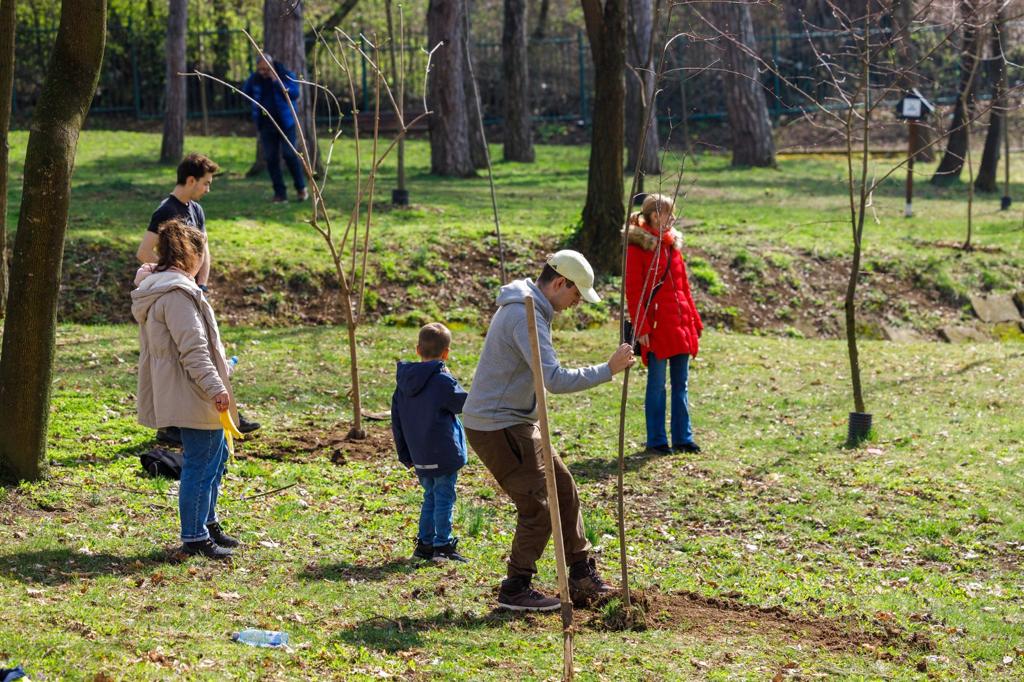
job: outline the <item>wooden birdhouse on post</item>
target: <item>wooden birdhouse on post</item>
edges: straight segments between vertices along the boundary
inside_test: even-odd
[[[934,106],[915,88],[911,88],[897,104],[896,111],[897,118],[908,121],[908,154],[905,210],[904,215],[909,218],[913,216],[912,204],[913,188],[913,166],[918,134],[918,123],[934,112]]]

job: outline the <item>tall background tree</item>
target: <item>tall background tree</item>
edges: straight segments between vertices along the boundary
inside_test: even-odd
[[[184,141],[187,110],[187,94],[185,77],[178,75],[186,72],[186,44],[188,13],[188,0],[169,0],[169,8],[165,48],[166,70],[164,125],[160,156],[160,163],[177,164],[183,156]]]
[[[431,173],[436,175],[466,177],[475,175],[475,168],[469,145],[471,120],[467,105],[464,35],[464,6],[462,0],[430,0],[427,13],[428,44],[434,46],[443,42],[443,46],[434,53],[428,86],[428,97],[433,114],[430,118]]]
[[[0,470],[9,478],[31,480],[39,478],[44,470],[59,289],[70,198],[70,185],[79,134],[96,90],[105,45],[107,0],[70,0],[62,3],[59,27],[40,96],[33,116],[25,160],[22,200],[11,271],[11,287],[20,293],[9,301],[0,357]]]
[[[8,137],[11,111],[14,70],[15,27],[16,23],[15,0],[0,0],[0,319],[4,318],[8,293],[8,269],[6,228],[8,179],[9,175],[9,144]]]
[[[504,136],[503,153],[505,161],[534,162],[535,156],[532,137],[527,42],[527,0],[504,0],[502,47],[502,67],[504,98]]]
[[[1004,86],[1007,59],[1005,53],[1005,35],[1006,11],[1004,6],[1000,6],[991,27],[991,45],[988,66],[986,70],[987,80],[992,85],[993,95],[989,115],[988,127],[981,160],[975,182],[975,188],[982,192],[997,192],[997,174],[1003,137],[1007,134],[1006,123],[1008,107],[1008,95]]]
[[[470,149],[470,156],[475,169],[484,169],[489,167],[489,155],[485,133],[481,97],[475,75],[474,63],[472,50],[471,7],[472,0],[462,0],[463,8],[462,13],[463,29],[462,33],[463,67],[464,91],[469,122],[468,129],[468,142]]]
[[[580,228],[575,237],[576,246],[585,254],[599,273],[619,274],[621,269],[621,242],[619,233],[625,216],[623,166],[626,48],[626,0],[581,0],[594,67],[594,91],[587,195]]]
[[[627,53],[625,131],[627,154],[626,169],[633,174],[637,169],[637,161],[641,156],[640,144],[643,137],[645,103],[654,96],[656,81],[653,37],[656,33],[654,0],[629,0],[628,44]],[[649,126],[644,143],[641,170],[644,174],[652,175],[661,173],[660,146],[657,123],[657,113],[654,107],[649,108]]]
[[[712,21],[723,35],[720,39],[723,55],[722,61],[724,92],[732,141],[732,166],[753,166],[775,166],[775,150],[769,113],[756,59],[756,42],[749,4],[742,2],[715,2],[710,5]]]
[[[305,39],[304,9],[302,0],[264,0],[264,34],[263,49],[276,60],[284,64],[298,79],[306,80],[307,66]],[[313,93],[311,86],[302,84],[300,88],[300,99],[295,104],[298,124],[302,127],[308,150],[299,147],[299,151],[310,155],[310,167],[318,171],[322,168],[318,147],[316,143],[315,116],[312,105]]]
[[[983,0],[959,0],[959,12],[963,23],[962,28],[960,78],[952,121],[947,139],[946,148],[940,163],[930,181],[936,185],[948,185],[958,181],[963,168],[969,142],[969,124],[974,103],[978,69],[983,41],[980,19],[980,5]]]

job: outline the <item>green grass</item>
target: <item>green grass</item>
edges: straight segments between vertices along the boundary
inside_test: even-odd
[[[323,434],[349,417],[343,332],[333,328],[226,329],[229,352],[241,358],[236,384],[247,413],[267,424],[262,436],[242,445],[221,497],[225,526],[241,532],[245,547],[231,567],[196,561],[168,564],[163,553],[177,542],[176,486],[140,477],[137,454],[149,445],[151,433],[134,423],[134,327],[62,327],[58,339],[48,481],[0,490],[0,615],[7,623],[0,661],[23,662],[35,674],[88,680],[102,671],[114,679],[161,679],[175,674],[204,679],[372,679],[385,673],[416,679],[550,679],[559,673],[560,640],[557,615],[522,618],[490,614],[514,526],[513,510],[474,455],[460,479],[456,531],[473,563],[453,568],[415,567],[409,562],[420,488],[386,445],[369,459],[350,456],[342,467],[330,464],[330,445],[313,452],[274,443],[297,443],[300,430]],[[709,331],[692,369],[690,394],[701,455],[653,457],[641,454],[643,369],[632,374],[627,426],[627,522],[633,585],[649,590],[686,590],[874,631],[888,624],[905,635],[876,650],[860,647],[830,651],[753,629],[734,632],[666,621],[645,632],[579,631],[575,646],[581,679],[764,679],[787,667],[802,676],[917,679],[919,662],[940,679],[1020,677],[1022,573],[1021,399],[1011,388],[1024,380],[1021,346],[990,344],[969,346],[862,344],[866,396],[877,427],[874,441],[858,451],[841,448],[851,399],[842,343],[750,337]],[[606,576],[616,576],[615,453],[619,381],[582,394],[550,397],[554,443],[580,484],[588,531]],[[395,360],[409,356],[414,331],[368,326],[360,332],[366,409],[387,409]],[[566,364],[597,362],[607,356],[612,328],[557,334]],[[231,643],[227,634],[249,626],[289,631],[293,651],[255,650]],[[482,339],[474,329],[455,334],[451,367],[468,386]],[[555,579],[550,554],[542,563],[539,584],[552,589]],[[295,483],[278,495],[244,498]],[[932,650],[912,645],[911,635],[931,642]]]

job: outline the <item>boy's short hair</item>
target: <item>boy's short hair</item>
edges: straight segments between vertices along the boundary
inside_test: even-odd
[[[425,325],[420,329],[418,339],[417,349],[421,356],[425,358],[432,359],[438,358],[450,347],[451,341],[451,333],[445,325],[437,322],[433,322]]]
[[[177,168],[177,184],[181,185],[185,185],[189,177],[194,177],[201,180],[208,173],[216,173],[219,169],[219,165],[204,155],[197,153],[190,153],[181,162]]]

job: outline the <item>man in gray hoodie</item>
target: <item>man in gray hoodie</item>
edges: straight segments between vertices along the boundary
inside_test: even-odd
[[[561,368],[551,342],[551,324],[554,314],[577,305],[581,299],[594,303],[601,301],[593,288],[594,272],[584,257],[576,251],[562,250],[550,257],[537,281],[517,280],[501,288],[497,300],[499,308],[490,324],[470,392],[462,414],[468,442],[517,508],[518,518],[507,570],[508,577],[502,582],[498,603],[503,608],[519,611],[548,611],[560,608],[560,601],[531,588],[531,581],[551,533],[537,404],[531,369],[532,354],[525,305],[526,296],[534,299],[545,387],[553,393],[569,393],[584,390],[608,381],[634,362],[632,346],[623,343],[604,364],[576,369]],[[585,534],[575,480],[557,454],[553,458],[565,552],[570,571],[570,598],[581,605],[612,590],[598,575]]]

